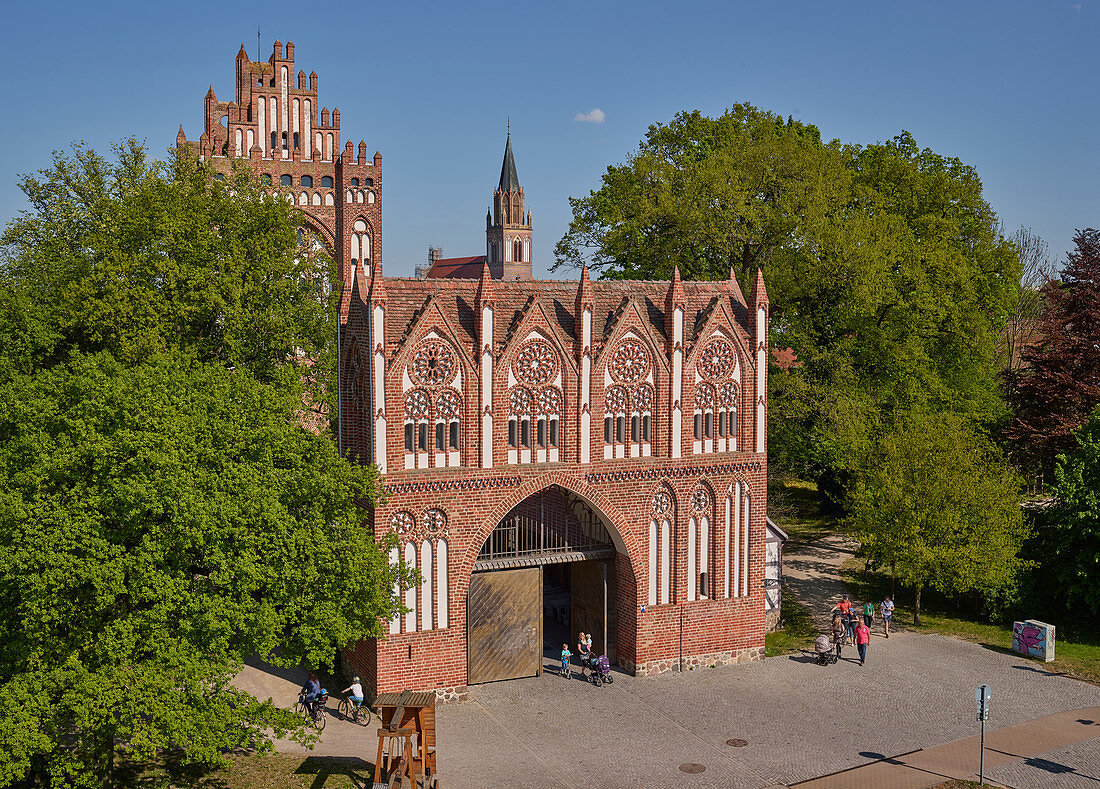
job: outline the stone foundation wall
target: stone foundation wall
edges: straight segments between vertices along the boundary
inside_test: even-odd
[[[635,665],[629,661],[623,661],[623,667],[635,676],[653,676],[678,669],[691,670],[698,668],[712,668],[756,661],[764,659],[764,647],[752,647],[734,652],[727,651],[683,657],[682,661],[677,658],[657,660]]]
[[[765,632],[769,633],[778,630],[780,625],[780,609],[765,612]]]
[[[440,704],[469,701],[471,697],[468,686],[459,686],[455,687],[443,687],[435,689],[437,705]]]

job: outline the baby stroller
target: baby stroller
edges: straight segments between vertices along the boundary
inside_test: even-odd
[[[610,664],[606,655],[601,655],[598,657],[589,661],[590,674],[589,679],[598,687],[607,684],[613,684],[614,679],[610,669]]]
[[[835,652],[835,644],[827,635],[821,635],[816,639],[814,647],[818,665],[827,665],[836,663],[838,658]]]

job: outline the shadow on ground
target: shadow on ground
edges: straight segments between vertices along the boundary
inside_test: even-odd
[[[309,789],[322,789],[331,776],[337,776],[346,777],[356,789],[364,789],[373,785],[374,764],[357,757],[321,757],[309,756],[303,760],[301,764],[294,772],[298,775],[312,775],[316,776]]]

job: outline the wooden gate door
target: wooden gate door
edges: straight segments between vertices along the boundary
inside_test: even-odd
[[[468,683],[472,684],[539,675],[542,664],[542,567],[472,573],[467,601]]]

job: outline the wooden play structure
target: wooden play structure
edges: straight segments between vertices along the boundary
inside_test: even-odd
[[[436,696],[434,691],[381,693],[375,700],[382,726],[377,731],[378,742],[373,782],[375,789],[400,786],[412,789],[438,786],[436,773],[435,704]]]

